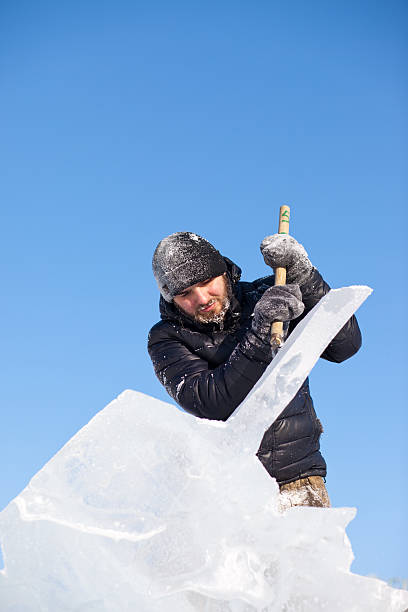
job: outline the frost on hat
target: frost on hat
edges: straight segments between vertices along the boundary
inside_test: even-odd
[[[222,256],[211,243],[195,233],[185,232],[177,232],[165,238],[159,243],[154,253],[152,262],[153,272],[161,294],[166,301],[171,302],[175,296],[190,286],[210,278],[222,275],[227,269],[226,264]]]

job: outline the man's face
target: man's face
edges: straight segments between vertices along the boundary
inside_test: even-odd
[[[185,289],[182,293],[175,296],[174,301],[178,308],[197,321],[201,323],[218,322],[222,321],[229,306],[229,302],[227,281],[224,274],[193,285]]]

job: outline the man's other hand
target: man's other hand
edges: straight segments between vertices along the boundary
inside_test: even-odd
[[[276,234],[265,237],[261,244],[260,248],[266,264],[273,268],[282,267],[286,268],[287,278],[287,283],[294,283],[301,285],[308,281],[313,270],[313,266],[309,259],[306,251],[302,245],[295,240],[292,236],[284,234]]]

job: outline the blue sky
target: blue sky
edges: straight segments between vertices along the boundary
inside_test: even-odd
[[[175,2],[2,2],[0,10],[0,67],[2,132],[0,152],[1,258],[2,295],[1,304],[2,443],[0,449],[0,508],[4,507],[59,448],[122,390],[130,388],[170,401],[155,377],[146,350],[147,331],[158,319],[158,293],[151,272],[151,255],[159,239],[175,231],[196,231],[242,267],[244,281],[268,274],[258,248],[263,237],[276,231],[279,205],[289,203],[292,209],[291,233],[306,246],[311,259],[332,287],[368,283],[375,292],[357,313],[365,341],[362,350],[345,364],[318,363],[310,378],[316,410],[326,429],[321,443],[328,466],[327,485],[334,505],[358,507],[358,515],[348,529],[356,558],[352,570],[389,579],[408,579],[406,560],[407,455],[406,356],[407,337],[405,263],[406,259],[407,137],[407,5],[404,1],[286,2]]]

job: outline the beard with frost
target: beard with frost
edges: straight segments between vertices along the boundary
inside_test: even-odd
[[[222,298],[214,298],[207,304],[198,309],[196,314],[194,318],[197,322],[202,323],[212,323],[221,324],[223,321],[228,310],[230,305],[230,301],[228,297]],[[215,303],[217,303],[222,307],[218,313],[207,312],[203,312],[205,308]]]

